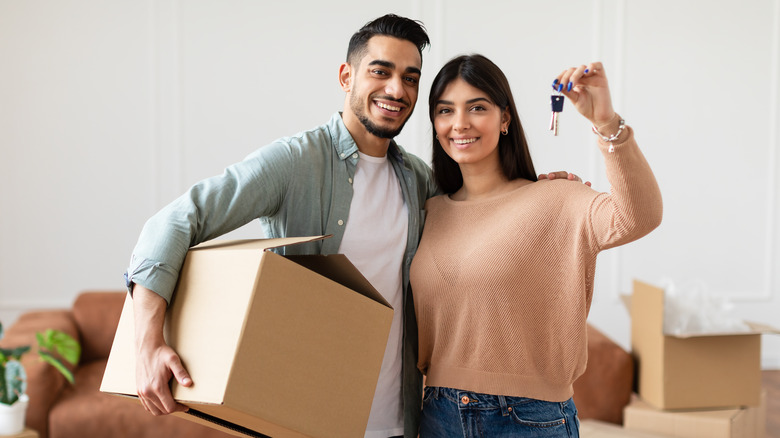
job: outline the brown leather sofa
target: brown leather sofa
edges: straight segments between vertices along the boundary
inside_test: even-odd
[[[22,359],[28,375],[28,392],[30,399],[27,415],[27,426],[39,432],[41,438],[57,438],[108,437],[227,438],[231,435],[173,416],[155,417],[145,411],[138,402],[102,393],[99,388],[125,297],[125,292],[84,292],[78,296],[71,309],[34,311],[23,314],[6,332],[1,344],[8,347],[34,343],[35,333],[49,328],[62,330],[80,341],[83,349],[80,363],[74,368],[76,384],[72,386],[51,367],[39,361],[35,355],[29,354]],[[581,419],[595,419],[621,424],[623,407],[630,401],[634,372],[634,361],[628,353],[593,327],[589,325],[588,368],[584,375],[575,382],[575,400]]]

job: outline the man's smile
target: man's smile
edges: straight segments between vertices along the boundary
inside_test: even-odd
[[[376,101],[376,105],[379,106],[379,107],[390,111],[397,112],[401,111],[402,107],[394,106],[381,102]]]

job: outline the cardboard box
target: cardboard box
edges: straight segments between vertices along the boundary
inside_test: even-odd
[[[189,413],[177,415],[238,435],[285,437],[363,437],[392,321],[393,309],[343,255],[282,256],[267,249],[324,238],[316,237],[238,241],[214,241],[192,248],[185,259],[173,300],[166,314],[166,340],[178,352],[194,383],[190,388],[172,384],[174,398],[190,408]],[[133,314],[132,300],[127,297],[101,386],[101,391],[136,398]]]
[[[628,430],[623,427],[614,424],[591,419],[587,419],[580,422],[579,435],[582,438],[672,438],[667,435],[662,435],[654,433]]]
[[[761,386],[761,333],[780,333],[777,329],[760,324],[748,323],[751,328],[750,332],[695,335],[663,335],[664,290],[635,280],[630,305],[632,324],[631,340],[633,353],[638,361],[638,393],[644,401],[659,409],[689,409],[752,406],[758,406],[760,402]]]
[[[0,435],[0,437],[7,438],[38,438],[39,434],[34,430],[33,429],[25,428],[23,431],[17,434],[13,435]]]
[[[624,425],[627,430],[659,433],[678,438],[764,438],[766,431],[766,392],[761,395],[759,406],[737,409],[704,410],[682,411],[665,411],[656,409],[637,397],[624,409]]]

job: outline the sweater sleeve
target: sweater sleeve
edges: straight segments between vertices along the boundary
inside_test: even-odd
[[[651,169],[635,140],[633,130],[627,126],[618,141],[612,144],[599,140],[599,147],[605,159],[606,171],[611,188],[610,193],[603,193],[596,196],[590,206],[588,219],[592,238],[599,251],[628,243],[644,236],[661,224],[662,214],[662,200],[659,187]]]

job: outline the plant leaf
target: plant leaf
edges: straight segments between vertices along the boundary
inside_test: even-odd
[[[55,331],[53,339],[56,350],[64,359],[74,365],[78,363],[81,353],[81,347],[78,341],[66,333],[59,331]]]
[[[30,350],[30,346],[23,346],[10,349],[0,348],[0,354],[4,357],[0,361],[19,360],[21,356]]]
[[[50,349],[50,342],[46,337],[44,333],[52,331],[51,330],[51,329],[47,330],[43,333],[39,332],[36,333],[36,338],[39,346],[43,348]]]
[[[5,366],[0,364],[0,403],[6,404],[10,405],[11,404],[7,396],[8,392],[7,385],[5,377]]]
[[[12,404],[17,401],[20,395],[26,393],[26,374],[21,364],[17,360],[13,360],[6,363],[2,378],[3,384],[2,393],[2,402],[8,404]]]
[[[61,361],[57,359],[49,353],[44,351],[40,351],[39,354],[41,360],[48,363],[54,367],[72,384],[74,383],[74,377],[72,373]]]

